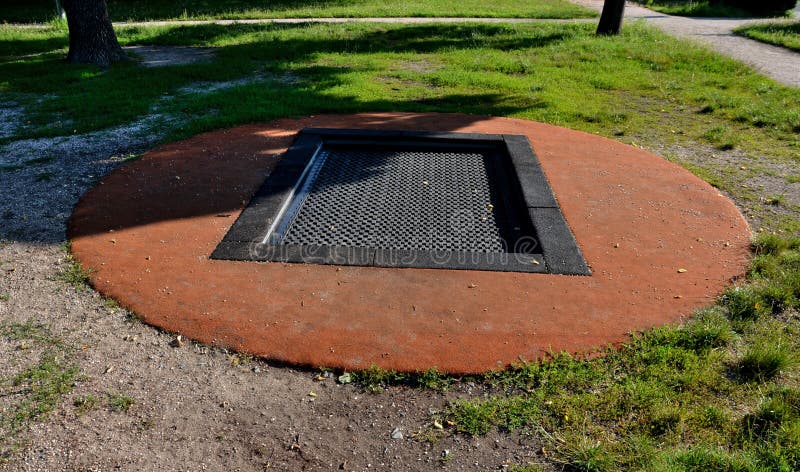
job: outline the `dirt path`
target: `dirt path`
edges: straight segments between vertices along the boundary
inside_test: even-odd
[[[785,85],[800,87],[800,54],[785,48],[770,45],[735,35],[732,30],[743,25],[770,20],[756,19],[698,18],[673,16],[653,11],[634,3],[626,3],[625,20],[643,20],[672,35],[697,40],[710,46],[717,52],[751,65],[760,72]],[[598,11],[602,10],[603,0],[571,0],[575,3]]]

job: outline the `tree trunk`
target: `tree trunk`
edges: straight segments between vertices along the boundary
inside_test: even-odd
[[[107,67],[112,63],[127,58],[118,42],[108,14],[106,0],[63,0],[63,7],[66,12],[70,39],[67,61],[71,63],[78,63],[93,64],[103,67]]]
[[[597,29],[596,34],[601,35],[617,35],[621,29],[625,4],[625,0],[605,0],[601,15]]]

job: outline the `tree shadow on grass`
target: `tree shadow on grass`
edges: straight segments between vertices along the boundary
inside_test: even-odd
[[[108,0],[108,8],[112,21],[146,21],[170,18],[179,18],[187,14],[194,16],[213,16],[241,14],[254,9],[266,10],[277,12],[311,7],[318,8],[343,7],[355,4],[358,0],[272,0],[268,2],[261,0],[212,0],[208,1],[186,0]],[[56,16],[55,3],[51,0],[3,0],[0,10],[0,20],[16,23],[47,22]]]
[[[31,93],[49,93],[59,89],[60,95],[45,102],[34,119],[45,120],[64,114],[67,127],[83,132],[125,124],[145,116],[162,103],[165,95],[174,96],[166,111],[189,117],[188,124],[170,133],[172,139],[244,123],[327,113],[347,113],[393,111],[422,112],[453,112],[500,115],[512,114],[526,107],[485,86],[466,90],[444,89],[415,96],[342,92],[342,87],[353,85],[348,74],[355,70],[367,72],[369,80],[384,72],[383,66],[373,66],[369,60],[360,60],[359,55],[387,53],[407,54],[486,49],[507,50],[544,47],[578,34],[573,28],[555,29],[528,36],[501,25],[419,25],[398,27],[350,26],[337,36],[329,34],[329,28],[317,25],[265,25],[227,26],[203,25],[166,29],[143,39],[141,31],[121,32],[121,40],[130,45],[136,37],[138,43],[179,46],[212,44],[239,34],[267,34],[248,43],[219,47],[214,62],[148,69],[134,64],[122,64],[106,70],[69,66],[52,59],[0,65],[0,81],[6,81],[12,90]],[[24,241],[60,242],[64,233],[51,229],[53,208],[70,208],[89,185],[83,181],[78,192],[49,194],[47,199],[63,199],[60,203],[32,207],[29,203],[70,173],[96,174],[98,169],[74,169],[73,157],[66,152],[36,170],[56,177],[47,182],[32,182],[0,204],[0,214],[9,215],[0,238]],[[163,210],[137,211],[136,205],[109,222],[95,222],[76,229],[72,236],[111,229],[203,215],[231,213],[241,208],[241,199],[212,199],[178,203],[168,199],[169,187],[164,188]],[[212,83],[237,79],[255,73],[259,76],[254,82],[204,94],[179,92],[180,88],[200,82]],[[0,182],[9,179],[31,179],[38,175],[24,170],[0,173]],[[316,63],[317,56],[332,52],[345,61],[341,66]],[[98,162],[107,160],[108,154],[92,158]]]

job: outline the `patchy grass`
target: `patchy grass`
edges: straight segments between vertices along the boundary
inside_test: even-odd
[[[548,362],[520,364],[511,369],[487,375],[484,380],[498,390],[487,398],[453,400],[444,415],[462,433],[481,436],[498,427],[501,431],[521,431],[541,436],[553,453],[552,460],[572,470],[797,470],[800,463],[800,408],[796,359],[800,345],[800,322],[796,314],[800,304],[800,272],[795,264],[800,258],[798,241],[765,236],[753,245],[757,253],[748,281],[740,287],[765,301],[771,297],[764,288],[776,286],[784,302],[773,310],[745,318],[725,304],[704,310],[682,326],[655,329],[636,336],[618,350],[610,350],[600,359],[580,360],[561,353]]]
[[[99,404],[99,400],[97,396],[93,395],[87,395],[78,397],[73,401],[73,405],[75,408],[75,412],[77,416],[81,416],[87,413],[92,410],[96,409]]]
[[[107,402],[108,406],[112,411],[119,412],[127,412],[130,408],[135,402],[133,398],[128,395],[120,393],[114,392],[109,392],[107,396]]]
[[[742,358],[738,361],[737,368],[739,375],[746,380],[753,381],[760,381],[772,379],[778,375],[784,370],[792,365],[793,361],[793,354],[786,340],[780,339],[767,339],[758,340],[754,345],[748,347],[746,352]]]
[[[72,286],[75,290],[80,291],[87,289],[89,286],[89,278],[92,272],[88,269],[84,269],[82,265],[71,256],[68,256],[62,268],[56,277],[59,281]]]
[[[351,373],[351,378],[362,388],[367,391],[374,393],[378,393],[390,386],[404,385],[406,386],[424,388],[441,392],[446,390],[455,380],[454,378],[442,373],[435,368],[413,374],[404,373],[391,370],[386,370],[373,366],[371,368],[358,372]]]
[[[270,18],[355,17],[462,17],[561,18],[590,17],[597,16],[595,12],[563,0],[498,0],[490,3],[479,0],[401,0],[390,2],[375,0],[277,0],[266,2],[262,0],[240,0],[198,1],[182,0],[166,2],[159,0],[108,0],[109,13],[113,21],[185,20]],[[10,22],[48,22],[56,15],[53,2],[45,0],[5,0],[4,6],[0,6],[0,18]]]
[[[800,22],[776,22],[774,23],[762,23],[740,27],[734,30],[736,34],[766,43],[787,48],[800,53]]]
[[[31,321],[24,323],[0,323],[0,338],[6,341],[20,342],[13,356],[8,356],[5,360],[10,363],[9,358],[24,359],[28,356],[38,355],[38,361],[24,362],[26,367],[6,378],[0,378],[0,396],[3,400],[3,408],[0,414],[0,464],[21,446],[17,438],[34,422],[41,420],[60,405],[64,397],[69,394],[78,378],[78,367],[71,362],[70,357],[71,353],[58,338],[54,337],[44,325]]]

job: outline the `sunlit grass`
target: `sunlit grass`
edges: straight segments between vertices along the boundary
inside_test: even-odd
[[[776,23],[761,23],[752,25],[748,25],[735,29],[734,32],[740,35],[763,42],[783,47],[800,52],[800,22],[778,22]]]

